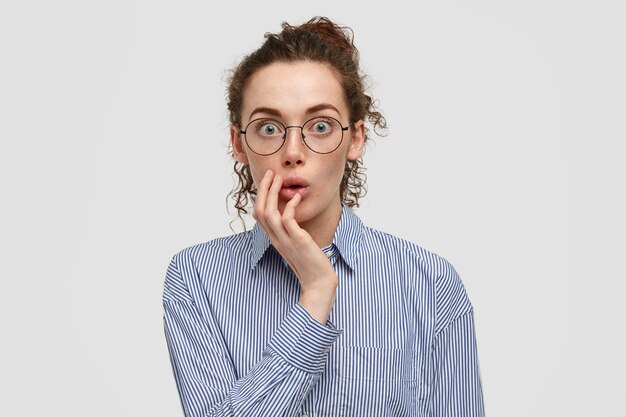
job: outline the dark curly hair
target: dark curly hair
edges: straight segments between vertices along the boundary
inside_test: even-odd
[[[365,91],[366,76],[361,73],[359,65],[359,53],[353,42],[353,31],[348,27],[339,26],[326,17],[315,17],[305,23],[295,27],[283,21],[281,33],[265,33],[266,40],[260,48],[245,57],[232,71],[228,81],[227,98],[230,122],[235,125],[241,127],[241,110],[246,83],[255,72],[275,62],[287,62],[310,61],[328,64],[339,75],[350,112],[350,123],[352,127],[358,120],[364,120],[372,124],[376,133],[382,136],[386,128],[386,120],[377,109],[376,103]],[[346,161],[340,192],[342,202],[349,207],[358,207],[359,199],[366,193],[365,182],[366,178],[362,158],[354,161]],[[248,164],[234,162],[234,169],[238,182],[228,196],[233,198],[240,220],[247,211],[249,203],[254,201],[257,191]],[[365,142],[369,138],[367,126],[365,132]]]

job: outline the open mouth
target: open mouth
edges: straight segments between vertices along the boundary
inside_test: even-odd
[[[292,189],[299,189],[305,187],[309,186],[308,185],[307,181],[303,178],[292,176],[294,177],[288,177],[284,179],[282,186],[283,188]]]
[[[308,193],[309,189],[309,183],[305,179],[300,177],[293,176],[285,178],[280,191],[279,195],[283,200],[288,201],[292,199],[296,194],[300,194],[303,199]]]

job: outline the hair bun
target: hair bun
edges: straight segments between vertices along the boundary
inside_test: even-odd
[[[354,58],[358,59],[358,51],[354,44],[354,34],[351,28],[338,25],[326,17],[320,16],[316,16],[305,23],[295,27],[284,21],[282,25],[283,30],[298,30],[310,32],[316,36],[324,43],[331,47],[340,49],[344,51],[348,51],[352,54]]]

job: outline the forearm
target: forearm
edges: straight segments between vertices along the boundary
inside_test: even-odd
[[[262,359],[245,375],[237,379],[236,372],[229,359],[231,355],[224,346],[197,333],[198,326],[191,325],[182,332],[175,328],[181,324],[180,316],[166,315],[166,333],[179,394],[187,417],[293,415],[299,411],[306,396],[324,368],[328,348],[334,343],[340,332],[330,327],[322,325],[312,318],[302,306],[296,305],[287,316],[263,353]],[[184,338],[179,334],[187,334]]]
[[[268,352],[260,362],[246,375],[235,383],[221,400],[215,404],[204,414],[189,414],[195,416],[218,417],[285,416],[296,415],[301,407],[304,399],[316,380],[313,373],[296,368],[275,354]]]

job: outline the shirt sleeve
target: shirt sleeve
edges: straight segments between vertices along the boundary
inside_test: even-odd
[[[263,353],[262,359],[247,374],[238,378],[230,354],[212,318],[201,314],[194,301],[174,257],[167,271],[164,294],[164,329],[174,375],[185,417],[295,415],[299,410],[306,396],[318,379],[324,367],[329,347],[333,344],[341,332],[329,326],[324,326],[314,320],[300,304],[295,305],[281,324]]]
[[[436,336],[433,352],[434,358],[433,411],[432,416],[437,417],[484,417],[484,410],[483,397],[475,337],[473,312],[469,312],[453,321]]]
[[[473,309],[459,276],[452,266],[446,260],[441,260],[441,266],[439,278],[436,284],[436,329],[432,351],[434,368],[432,398],[432,417],[484,417],[483,394],[479,366],[475,333]]]

